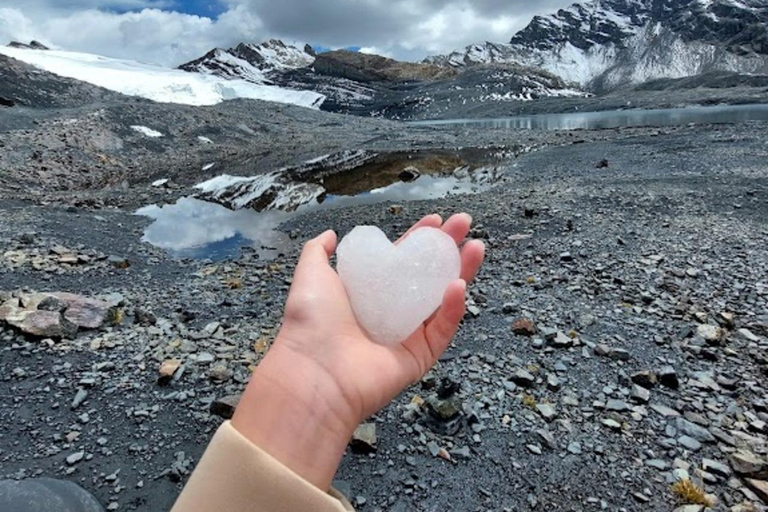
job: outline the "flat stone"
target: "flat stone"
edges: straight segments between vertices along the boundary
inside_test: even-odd
[[[644,404],[649,402],[651,395],[649,390],[644,387],[637,385],[633,385],[632,391],[630,396],[635,402]]]
[[[714,436],[705,428],[695,424],[683,418],[678,418],[676,422],[676,427],[678,431],[699,441],[710,443],[716,442]]]
[[[84,457],[85,453],[81,451],[72,454],[66,457],[66,463],[69,465],[74,465],[81,461]]]
[[[535,383],[535,377],[529,372],[525,370],[522,369],[518,370],[512,375],[511,380],[516,384],[527,388],[532,387]]]
[[[113,307],[109,302],[89,298],[79,295],[68,293],[55,293],[51,296],[55,297],[65,304],[64,318],[81,329],[98,329],[106,322],[110,315]]]
[[[606,410],[620,412],[626,411],[630,409],[629,404],[620,400],[612,399],[607,401],[606,406],[605,405]]]
[[[622,425],[618,421],[608,418],[603,420],[602,419],[602,424],[607,427],[611,429],[616,431],[620,431],[622,429]]]
[[[742,339],[747,341],[756,343],[760,341],[760,338],[753,333],[749,329],[744,328],[737,330],[736,335]]]
[[[542,403],[536,404],[536,409],[547,422],[550,422],[557,417],[557,413],[554,407],[550,404]]]
[[[9,315],[6,319],[9,324],[25,333],[33,336],[51,338],[73,337],[76,334],[77,326],[63,318],[60,313],[53,311],[23,310],[19,310],[14,314]]]
[[[731,466],[736,473],[743,476],[747,476],[755,478],[768,478],[768,462],[751,452],[744,450],[739,450],[730,455],[729,460]]]
[[[236,394],[234,395],[228,395],[217,399],[212,402],[210,408],[210,413],[225,419],[231,419],[233,416],[243,394]]]
[[[577,455],[582,453],[582,448],[580,443],[576,442],[573,442],[568,444],[567,450],[572,454]]]
[[[768,481],[753,479],[746,479],[747,486],[764,502],[762,503],[768,504]]]
[[[715,474],[723,477],[727,477],[731,476],[732,472],[731,468],[727,464],[716,461],[705,457],[702,461],[702,469],[707,472]]]
[[[652,467],[656,469],[661,471],[665,471],[669,468],[669,464],[665,461],[660,459],[650,459],[645,462],[646,466]]]
[[[692,437],[684,435],[677,440],[680,445],[691,451],[695,452],[701,449],[701,443],[697,440]]]
[[[531,444],[527,445],[528,450],[537,455],[541,455],[542,454],[542,450],[540,446],[536,445],[529,445]]]
[[[364,423],[357,427],[350,442],[350,447],[354,453],[362,453],[362,454],[375,452],[377,449],[377,436],[376,425],[373,423]]]

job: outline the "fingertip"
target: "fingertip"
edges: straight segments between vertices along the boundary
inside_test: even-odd
[[[425,220],[429,219],[429,221],[431,225],[435,225],[437,227],[442,226],[443,222],[442,216],[436,213],[434,213],[425,217]]]
[[[334,252],[336,247],[337,241],[337,235],[334,231],[329,229],[321,234],[314,239],[322,245],[326,253],[330,257]]]

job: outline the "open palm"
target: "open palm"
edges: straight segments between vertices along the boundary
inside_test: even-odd
[[[306,244],[296,269],[286,308],[283,329],[272,351],[286,353],[292,361],[303,360],[302,372],[317,371],[332,383],[338,397],[324,397],[338,414],[356,424],[384,407],[407,386],[419,380],[434,364],[450,343],[464,314],[466,283],[474,278],[484,258],[484,245],[478,241],[466,242],[461,251],[461,279],[451,283],[445,292],[441,307],[403,343],[394,347],[387,347],[374,343],[356,320],[342,281],[329,263],[329,257],[335,252],[337,237],[331,230]],[[440,228],[454,239],[458,245],[462,244],[470,229],[471,217],[459,213],[444,223],[438,215],[429,215],[413,226],[403,237],[422,226]]]

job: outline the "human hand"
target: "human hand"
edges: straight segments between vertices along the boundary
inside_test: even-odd
[[[331,230],[306,243],[296,269],[285,311],[283,326],[274,344],[255,372],[233,420],[233,425],[248,438],[304,478],[323,489],[328,488],[351,434],[359,423],[385,406],[409,385],[418,381],[434,364],[450,343],[465,313],[465,284],[474,278],[484,258],[484,245],[478,241],[469,241],[461,250],[461,278],[447,286],[440,309],[403,343],[394,347],[386,347],[373,342],[357,322],[341,280],[328,261],[336,249],[337,237]],[[410,232],[421,227],[440,228],[461,245],[470,230],[471,217],[459,213],[444,223],[438,215],[427,216],[412,227]]]

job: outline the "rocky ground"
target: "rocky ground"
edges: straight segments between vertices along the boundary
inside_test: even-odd
[[[765,510],[768,499],[768,404],[765,397],[768,372],[768,183],[766,123],[569,133],[473,132],[359,120],[288,108],[269,114],[261,103],[167,111],[141,102],[125,109],[107,108],[77,120],[87,126],[87,137],[53,114],[26,111],[6,123],[30,122],[2,135],[0,189],[0,385],[0,478],[54,477],[73,481],[92,491],[108,510],[167,510],[276,333],[300,242],[330,227],[343,234],[358,224],[377,224],[393,236],[426,213],[468,211],[475,219],[474,235],[488,243],[488,259],[469,295],[470,307],[459,336],[433,372],[369,422],[343,461],[337,484],[360,510],[405,511],[470,510],[589,510],[666,511],[691,502],[685,512],[699,511],[705,502],[722,511]],[[232,261],[173,260],[139,240],[148,221],[130,214],[135,206],[182,196],[195,181],[231,169],[274,170],[339,148],[377,150],[469,146],[525,147],[530,151],[501,163],[503,180],[484,194],[405,203],[402,210],[383,203],[297,216],[282,227],[294,242],[283,257],[265,262],[248,250]],[[168,135],[148,143],[128,126],[142,124]],[[171,177],[179,188],[156,190],[149,182]],[[100,152],[89,144],[105,144],[103,168],[89,166]],[[34,292],[69,292],[92,298],[38,295]],[[238,118],[261,113],[242,130]],[[200,171],[207,160],[221,162],[217,169]],[[38,159],[25,157],[25,149],[42,151]],[[688,477],[696,488],[673,487]],[[213,148],[196,137],[213,138]],[[109,174],[123,167],[119,180]]]

